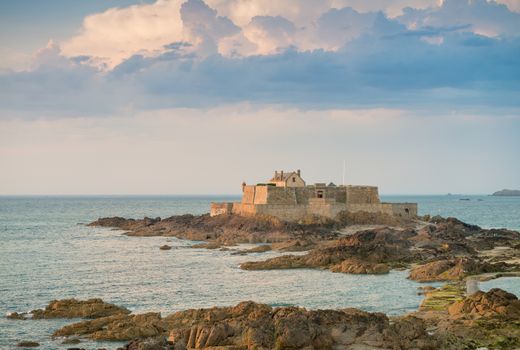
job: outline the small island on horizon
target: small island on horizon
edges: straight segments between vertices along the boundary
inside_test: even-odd
[[[493,193],[492,196],[520,196],[520,190],[503,189],[503,190],[498,191]]]

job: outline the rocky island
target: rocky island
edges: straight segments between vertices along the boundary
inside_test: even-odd
[[[493,193],[492,196],[520,196],[520,190],[514,190],[504,189]]]

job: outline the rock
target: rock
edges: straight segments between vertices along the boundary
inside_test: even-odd
[[[410,249],[413,244],[407,239],[417,234],[412,230],[402,231],[384,228],[363,231],[341,239],[328,246],[315,249],[305,255],[287,255],[256,262],[248,262],[241,264],[241,268],[247,270],[303,268],[331,268],[337,272],[345,272],[350,269],[354,273],[362,273],[366,271],[370,273],[386,273],[389,269],[388,263],[412,261],[416,257]],[[341,265],[346,260],[346,264]]]
[[[34,319],[70,318],[97,318],[120,314],[128,314],[131,312],[124,307],[120,307],[113,304],[107,303],[100,299],[91,299],[83,301],[74,299],[65,299],[61,300],[52,300],[44,310],[40,309],[31,311],[32,317]]]
[[[232,255],[244,255],[252,253],[259,253],[266,252],[272,250],[272,247],[269,245],[260,245],[250,249],[240,250],[237,251],[232,253]]]
[[[20,320],[25,320],[27,319],[25,315],[27,315],[24,313],[12,312],[6,316],[7,319]]]
[[[31,341],[22,341],[17,344],[17,347],[26,348],[38,347],[41,345],[37,342]]]
[[[144,339],[135,339],[131,341],[123,347],[117,349],[119,350],[174,350],[173,345],[166,340],[166,337],[162,336],[161,337]]]
[[[480,291],[472,295],[467,297],[463,300],[455,303],[448,308],[449,313],[451,318],[484,318],[499,317],[504,320],[520,320],[520,300],[513,294],[497,288],[494,288],[487,292]]]
[[[419,282],[444,281],[451,281],[460,280],[466,277],[466,276],[493,272],[499,272],[507,270],[510,267],[504,263],[491,264],[475,258],[454,258],[435,261],[414,267],[410,270],[409,278]]]
[[[165,245],[160,246],[160,248],[158,249],[163,250],[170,250],[173,248],[170,246],[165,244]]]
[[[165,321],[169,324],[170,331],[169,338],[175,349],[291,349],[398,349],[434,349],[435,340],[425,332],[423,323],[419,320],[401,321],[400,326],[390,325],[388,318],[383,314],[366,312],[354,309],[336,310],[309,310],[293,307],[272,308],[266,305],[249,302],[244,302],[232,307],[192,310],[181,311],[166,317]]]
[[[385,274],[390,271],[390,267],[385,264],[380,264],[368,263],[364,262],[354,259],[347,259],[342,262],[336,265],[334,265],[329,269],[333,272],[337,272],[355,274]]]
[[[220,243],[214,242],[210,242],[206,243],[200,243],[190,246],[190,248],[199,249],[208,249],[212,250],[214,249],[218,249],[222,247]]]
[[[493,193],[492,195],[495,196],[520,196],[520,190],[516,190],[504,189]]]
[[[121,314],[98,318],[93,320],[84,321],[68,325],[57,330],[52,336],[57,337],[82,336],[87,336],[92,339],[97,340],[107,340],[111,341],[130,340],[136,338],[143,338],[152,337],[160,335],[166,331],[166,326],[159,313],[148,313],[135,315]]]
[[[76,338],[71,338],[63,340],[61,344],[79,344],[81,342],[80,339]]]

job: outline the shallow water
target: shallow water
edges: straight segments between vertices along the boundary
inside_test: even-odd
[[[77,223],[87,223],[101,216],[151,217],[187,213],[199,214],[207,211],[210,202],[230,198],[192,197],[41,197],[37,198],[23,197],[10,198],[2,197],[0,203],[0,312],[25,311],[45,306],[50,300],[70,297],[83,298],[99,297],[137,312],[160,311],[164,314],[188,308],[210,307],[216,305],[232,305],[244,300],[252,300],[273,305],[297,305],[312,308],[333,308],[356,307],[369,311],[379,311],[395,315],[415,310],[422,298],[417,293],[418,283],[406,279],[407,271],[395,271],[383,276],[369,276],[334,274],[328,271],[308,270],[262,271],[242,271],[237,266],[244,261],[269,258],[278,254],[273,252],[236,256],[217,250],[194,249],[187,247],[194,242],[161,237],[126,237],[119,231],[87,227]],[[389,197],[385,200],[419,201],[422,214],[427,207],[433,214],[457,216],[467,221],[489,227],[520,228],[520,199],[499,201],[489,196],[470,204],[466,201],[460,203],[444,196],[438,198],[424,197]],[[33,340],[42,343],[41,349],[60,348],[59,343],[49,339],[54,330],[72,321],[62,320],[14,321],[0,318],[0,349],[11,348],[20,340]],[[519,279],[497,279],[482,286],[492,288],[497,283],[505,283],[503,287],[516,294],[520,294]],[[80,346],[88,348],[106,347],[115,348],[114,344],[87,343]],[[169,251],[160,251],[158,247],[167,242],[175,248]],[[489,211],[496,213],[485,222],[482,213]],[[471,221],[472,216],[481,221]],[[466,215],[455,214],[460,211]]]

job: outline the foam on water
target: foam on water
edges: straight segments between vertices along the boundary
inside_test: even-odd
[[[119,231],[87,227],[76,223],[87,223],[99,217],[120,215],[128,217],[159,216],[165,217],[173,214],[206,212],[210,202],[230,198],[188,197],[87,197],[37,198],[19,197],[15,198],[0,198],[0,312],[25,311],[45,306],[51,299],[100,297],[109,302],[124,306],[135,312],[159,311],[165,314],[182,309],[232,305],[244,300],[252,300],[273,305],[297,305],[312,308],[333,308],[356,307],[369,311],[379,311],[396,315],[415,310],[422,298],[417,293],[418,283],[406,279],[407,271],[395,271],[382,276],[336,274],[317,270],[243,271],[238,267],[241,262],[277,256],[274,252],[237,256],[225,251],[188,248],[193,242],[161,237],[126,237]],[[50,339],[52,332],[71,320],[14,321],[0,318],[0,348],[14,348],[19,340],[33,340],[42,343],[41,349],[70,348]],[[506,286],[508,290],[520,295],[519,279],[511,279]],[[520,227],[519,222],[500,224],[498,216],[492,216],[496,221],[483,226],[501,226]],[[88,348],[102,347],[115,348],[114,344],[80,344]],[[175,248],[168,251],[159,251],[159,246],[167,243]],[[439,210],[450,207],[439,198],[437,205]],[[434,206],[436,200],[428,197],[427,206]],[[491,287],[500,280],[486,282],[486,287]],[[481,205],[476,210],[489,210]],[[411,200],[399,196],[398,201]]]

